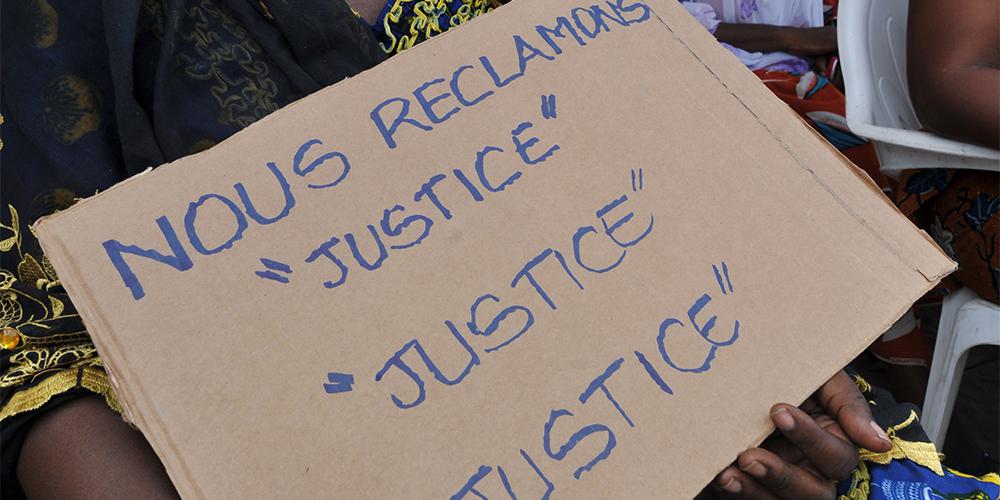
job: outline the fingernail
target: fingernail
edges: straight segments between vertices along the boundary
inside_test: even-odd
[[[721,486],[723,490],[733,494],[738,494],[741,490],[741,486],[740,482],[735,479],[731,477],[728,482],[727,482]]]
[[[742,468],[743,471],[748,473],[755,477],[759,478],[763,477],[766,473],[766,469],[760,462],[754,461]]]
[[[785,408],[779,408],[770,414],[773,421],[778,428],[783,431],[790,431],[794,428],[795,424],[794,420]]]
[[[891,444],[891,442],[888,436],[884,430],[883,430],[874,420],[870,421],[870,425],[875,431],[879,438],[888,443]]]

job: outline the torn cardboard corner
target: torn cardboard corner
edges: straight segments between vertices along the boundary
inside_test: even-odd
[[[824,145],[672,1],[519,1],[272,115],[204,153],[176,161],[38,223],[40,239],[117,381],[121,399],[160,456],[180,492],[188,498],[428,498],[457,497],[662,498],[690,498],[738,453],[770,431],[766,410],[776,401],[799,402],[867,345],[954,265]]]

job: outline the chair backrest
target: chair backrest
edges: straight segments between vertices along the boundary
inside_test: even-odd
[[[925,168],[967,168],[1000,172],[1000,151],[954,140],[923,131],[910,100],[907,77],[907,30],[908,0],[840,0],[838,14],[838,43],[846,93],[846,119],[848,126],[855,134],[874,140],[883,172],[896,176],[902,169]]]
[[[908,0],[842,0],[839,4],[838,21],[843,29],[839,32],[842,69],[850,84],[846,86],[847,98],[847,118],[850,127],[851,122],[897,129],[917,130],[921,127],[911,104],[907,83],[906,42]]]

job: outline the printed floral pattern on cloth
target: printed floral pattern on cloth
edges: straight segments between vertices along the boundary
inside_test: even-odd
[[[496,0],[389,0],[372,29],[379,40],[381,48],[388,54],[396,54],[483,14],[491,11],[503,2]]]

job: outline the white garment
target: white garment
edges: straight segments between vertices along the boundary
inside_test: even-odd
[[[682,2],[683,6],[707,29],[714,33],[719,23],[750,24],[763,24],[793,27],[823,27],[823,0],[701,0]],[[806,68],[810,66],[807,59],[782,52],[750,52],[726,44],[722,44],[732,52],[749,68],[753,70],[775,66],[786,68]]]

